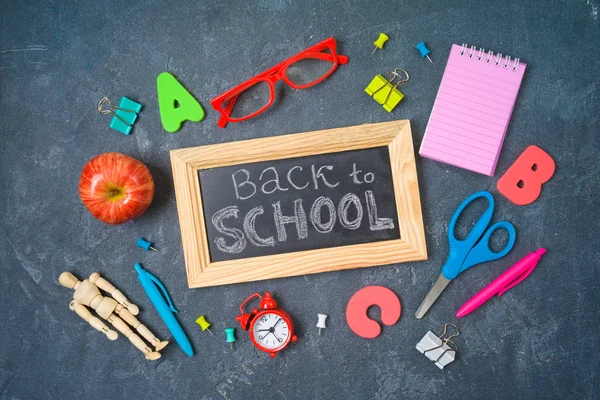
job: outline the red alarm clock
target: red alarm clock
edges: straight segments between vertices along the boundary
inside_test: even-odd
[[[240,324],[243,330],[249,330],[250,339],[257,348],[265,352],[269,353],[271,358],[275,358],[276,353],[284,349],[290,342],[296,342],[297,337],[294,333],[294,324],[290,315],[284,310],[278,307],[277,302],[271,297],[270,292],[265,292],[264,297],[256,293],[247,298],[240,306],[241,315],[235,317]],[[260,305],[260,309],[254,308],[251,313],[244,313],[243,308],[247,302],[255,297],[261,298]]]

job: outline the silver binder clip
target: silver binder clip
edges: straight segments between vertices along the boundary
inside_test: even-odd
[[[451,339],[451,338],[459,336],[460,333],[458,328],[455,324],[449,323],[444,324],[444,332],[439,336],[435,335],[432,331],[428,331],[427,333],[416,346],[417,350],[435,363],[435,364],[439,369],[443,369],[448,364],[454,361],[456,355],[457,347]],[[445,337],[449,326],[451,326],[455,329],[456,333]]]

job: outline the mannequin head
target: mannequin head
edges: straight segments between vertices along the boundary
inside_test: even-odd
[[[63,272],[59,277],[59,283],[63,286],[68,288],[75,289],[77,285],[78,287],[79,281],[72,273],[68,272]]]

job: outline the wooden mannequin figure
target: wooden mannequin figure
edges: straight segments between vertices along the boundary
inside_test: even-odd
[[[60,285],[74,290],[73,301],[69,304],[70,309],[76,313],[93,327],[103,333],[111,340],[115,340],[118,336],[116,332],[110,329],[98,318],[92,315],[87,307],[92,308],[103,319],[107,321],[118,331],[124,335],[141,351],[145,354],[145,359],[154,360],[161,358],[159,351],[167,345],[169,341],[161,341],[133,315],[139,314],[139,309],[136,305],[129,302],[122,292],[117,289],[98,273],[93,273],[87,280],[79,281],[71,272],[63,272],[59,278]],[[154,346],[155,350],[150,347],[128,326],[131,325],[138,333]],[[114,298],[102,296],[101,290],[110,294]]]

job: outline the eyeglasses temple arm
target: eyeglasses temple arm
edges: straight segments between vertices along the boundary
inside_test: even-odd
[[[311,58],[313,58],[321,60],[333,62],[334,58],[332,53],[314,52],[306,52],[302,55],[307,55]],[[341,64],[347,64],[348,62],[348,57],[343,55],[337,55],[338,61]]]
[[[233,97],[228,101],[218,122],[218,126],[222,128],[226,128],[228,121],[228,117],[230,116],[239,95],[237,95]]]

